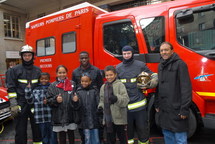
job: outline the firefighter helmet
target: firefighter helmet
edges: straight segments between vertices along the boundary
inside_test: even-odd
[[[25,53],[30,53],[34,54],[33,49],[32,47],[28,45],[25,45],[22,47],[21,48],[20,54]]]
[[[151,79],[151,74],[150,74],[146,72],[142,72],[138,75],[137,80],[137,86],[141,88],[146,87],[147,87],[148,84]]]

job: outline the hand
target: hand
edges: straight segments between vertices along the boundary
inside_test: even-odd
[[[100,107],[98,108],[96,113],[98,114],[96,115],[101,115],[99,116],[103,115],[103,109],[104,108]]]
[[[157,86],[158,82],[158,80],[156,79],[151,79],[149,84],[148,88],[155,88]]]
[[[159,112],[159,108],[155,108],[156,112]]]
[[[158,82],[158,77],[157,73],[153,73],[151,76],[151,81],[150,79],[148,88],[151,88],[149,89],[154,88],[157,86]]]
[[[30,81],[26,87],[28,88],[32,88],[31,87]]]
[[[113,95],[109,97],[109,100],[110,104],[115,104],[113,103],[117,102],[118,98],[114,95]]]
[[[47,100],[46,97],[43,101],[43,104],[47,104]]]
[[[62,103],[63,99],[61,95],[61,92],[57,97],[57,101],[58,103]]]
[[[181,119],[186,119],[188,117],[180,114],[179,115]]]
[[[79,99],[76,93],[75,93],[72,100],[75,102],[77,102]]]

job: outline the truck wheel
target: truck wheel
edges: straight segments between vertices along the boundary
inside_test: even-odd
[[[190,113],[189,120],[189,127],[188,134],[188,138],[191,138],[195,133],[197,129],[197,119],[194,113],[191,109],[189,109]]]

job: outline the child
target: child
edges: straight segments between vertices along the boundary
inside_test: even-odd
[[[42,140],[43,144],[57,144],[57,137],[56,133],[52,131],[51,118],[51,109],[46,103],[46,93],[49,85],[50,85],[49,81],[50,79],[50,75],[47,73],[41,73],[40,77],[39,78],[39,83],[38,87],[35,88],[31,94],[31,87],[29,83],[25,90],[25,97],[28,103],[33,104],[34,104],[34,113],[35,123],[39,125],[40,131],[42,136]]]
[[[124,85],[120,80],[116,79],[117,75],[116,70],[113,66],[107,66],[104,71],[105,73],[105,77],[108,81],[104,84],[103,84],[100,90],[100,100],[98,108],[100,109],[103,108],[104,115],[104,119],[103,120],[105,125],[107,141],[108,144],[115,144],[116,140],[116,133],[119,139],[120,143],[121,144],[127,144],[126,132],[127,116],[127,107],[129,100],[129,98],[126,89]]]
[[[81,120],[82,120],[79,126],[83,130],[85,138],[85,144],[100,144],[99,139],[98,129],[100,125],[99,126],[99,122],[97,114],[97,109],[99,100],[99,96],[98,91],[96,88],[91,85],[92,81],[89,74],[87,73],[83,73],[81,77],[81,87],[78,88],[76,92],[77,92],[77,94],[81,100],[82,101],[81,114]]]
[[[48,93],[47,97],[49,105],[52,107],[52,117],[53,131],[57,132],[59,135],[59,143],[62,144],[66,144],[66,134],[68,135],[69,143],[70,144],[74,144],[74,131],[77,127],[77,126],[74,122],[73,111],[79,109],[80,105],[80,103],[79,99],[74,93],[73,89],[75,89],[75,87],[74,83],[68,80],[67,75],[68,71],[66,67],[62,65],[59,65],[56,70],[56,74],[57,76],[56,81],[51,84],[48,89]]]

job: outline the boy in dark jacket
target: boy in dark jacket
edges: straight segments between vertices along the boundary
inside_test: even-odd
[[[81,118],[82,120],[79,126],[79,128],[83,129],[84,134],[85,138],[85,144],[100,144],[99,139],[98,129],[99,127],[99,121],[96,111],[97,113],[98,100],[99,102],[98,90],[94,87],[91,84],[92,81],[89,74],[87,73],[83,73],[81,77],[81,88],[80,86],[77,90],[77,94],[81,100],[82,101],[81,114]]]

